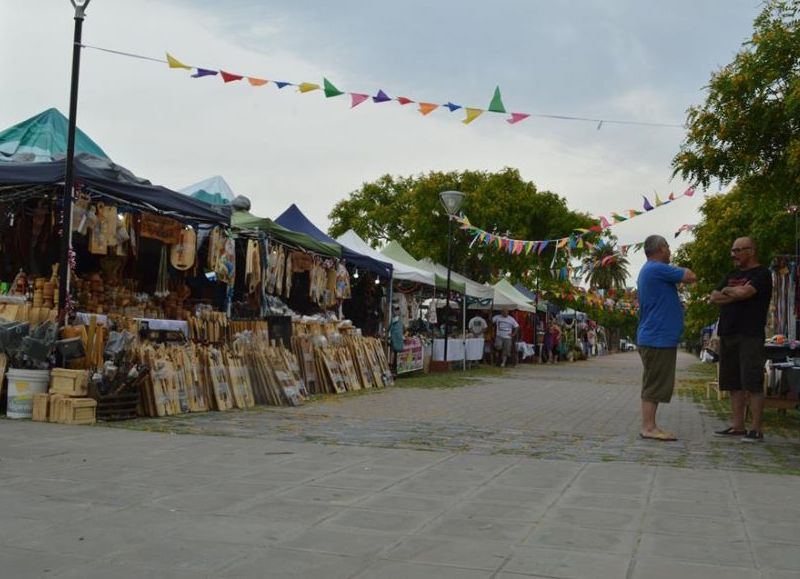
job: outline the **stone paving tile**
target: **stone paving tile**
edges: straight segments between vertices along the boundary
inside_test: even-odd
[[[416,389],[396,388],[371,392],[345,399],[315,401],[299,408],[261,408],[245,412],[209,413],[139,421],[125,426],[262,439],[273,441],[309,441],[331,445],[366,446],[433,450],[547,458],[596,463],[620,461],[644,464],[757,471],[790,469],[800,473],[800,444],[769,435],[765,445],[746,445],[712,436],[722,422],[690,399],[677,394],[670,405],[663,405],[659,412],[663,424],[679,433],[680,441],[667,443],[639,440],[638,429],[640,362],[635,354],[616,354],[580,363],[555,365],[521,365],[499,376],[456,389]],[[679,374],[686,377],[695,358],[683,353],[679,355]]]
[[[626,555],[580,552],[558,549],[528,546],[515,547],[503,571],[507,572],[559,578],[572,578],[617,579],[625,577],[630,563],[630,557]]]
[[[706,564],[691,563],[662,558],[640,558],[636,560],[631,579],[674,579],[678,576],[682,579],[758,579],[762,577],[759,571],[751,568],[739,568],[731,566],[717,566]]]

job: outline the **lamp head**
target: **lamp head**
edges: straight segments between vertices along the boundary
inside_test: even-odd
[[[83,18],[85,14],[84,14],[86,9],[88,5],[91,0],[70,0],[71,3],[75,10],[75,18]]]
[[[439,194],[440,201],[449,215],[454,215],[461,208],[465,196],[463,192],[455,191],[444,191]]]

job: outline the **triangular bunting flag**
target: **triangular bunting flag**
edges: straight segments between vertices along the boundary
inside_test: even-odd
[[[450,112],[453,112],[463,107],[461,106],[448,101],[444,106],[450,110]]]
[[[507,112],[503,104],[499,86],[497,86],[494,92],[494,94],[488,109],[490,112],[503,113]]]
[[[252,77],[247,77],[248,82],[253,86],[261,86],[266,85],[269,81],[265,79],[263,79]]]
[[[627,218],[622,216],[615,212],[611,214],[614,219],[618,222],[623,222],[627,220]]]
[[[166,53],[167,63],[168,61],[169,68],[178,68],[183,69],[190,70],[194,68],[184,64],[172,56],[168,53]]]
[[[465,124],[469,124],[481,115],[485,110],[474,108],[465,108],[466,114],[466,118],[461,122]]]
[[[354,93],[350,93],[351,99],[351,108],[354,108],[369,98],[369,94]]]
[[[305,82],[298,84],[298,89],[300,93],[305,93],[321,89],[320,84]]]
[[[294,86],[293,83],[284,81],[274,81],[276,85],[279,89],[281,89],[287,86]]]
[[[600,216],[600,224],[603,229],[608,229],[611,225],[609,221],[604,216]]]
[[[324,89],[325,97],[329,98],[342,95],[344,93],[334,86],[327,78],[323,78]]]
[[[668,197],[669,202],[670,201],[674,201],[675,200],[675,196],[674,192],[671,192]]]
[[[220,75],[225,83],[242,80],[243,76],[230,73],[224,71],[220,71]]]
[[[397,97],[397,99],[396,99],[401,105],[405,105],[410,104],[416,102],[412,100],[405,97]]]
[[[644,201],[643,208],[647,211],[651,211],[653,208],[652,204],[649,201],[646,197],[647,196],[643,196]]]
[[[530,114],[524,113],[511,113],[511,118],[505,120],[510,124],[515,124],[524,120],[531,116]]]
[[[590,228],[590,231],[599,233],[602,232],[603,228],[599,225],[595,225]]]
[[[694,195],[695,191],[693,188],[688,188],[683,194],[683,196],[691,197]]]
[[[537,253],[540,255],[548,245],[550,241],[546,240],[545,240],[540,242],[539,247]]]
[[[382,90],[379,90],[377,94],[376,95],[372,97],[373,102],[376,103],[381,103],[393,100]]]
[[[419,103],[418,109],[421,114],[426,115],[430,113],[440,106],[432,103]]]
[[[663,205],[663,203],[660,199],[657,193],[656,193],[655,197],[655,201],[656,207]]]
[[[197,68],[195,73],[190,76],[196,78],[200,78],[206,76],[214,76],[218,74],[218,71],[200,68]]]

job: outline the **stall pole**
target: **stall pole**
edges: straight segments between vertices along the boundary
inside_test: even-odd
[[[462,342],[464,354],[463,361],[463,371],[466,371],[467,367],[466,340],[467,340],[466,327],[466,318],[467,302],[468,298],[466,294],[463,294],[462,307]]]
[[[90,0],[70,0],[75,10],[73,50],[68,128],[68,139],[66,156],[65,179],[62,204],[63,208],[61,241],[60,248],[59,283],[59,324],[65,324],[67,316],[67,298],[69,294],[69,256],[72,238],[72,205],[74,182],[74,162],[77,107],[81,50],[82,28],[85,12]]]
[[[448,362],[449,323],[450,312],[451,314],[450,303],[451,279],[451,256],[452,234],[452,218],[448,218],[448,237],[447,260],[447,272],[446,291],[445,298],[446,302],[445,311],[445,322],[444,345],[444,361],[446,365]]]

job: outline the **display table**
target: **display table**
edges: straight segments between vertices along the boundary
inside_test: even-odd
[[[524,342],[517,342],[517,351],[521,356],[522,360],[534,357],[536,353],[536,350],[533,344],[528,343]]]
[[[470,361],[478,361],[483,359],[484,351],[484,338],[469,338],[465,339],[457,338],[452,338],[448,340],[448,362],[465,360]],[[433,341],[432,358],[433,361],[444,361],[444,339],[436,339]]]
[[[135,318],[140,330],[160,332],[167,332],[182,333],[188,340],[190,336],[189,331],[189,326],[187,321],[183,320],[153,319],[143,318]]]

